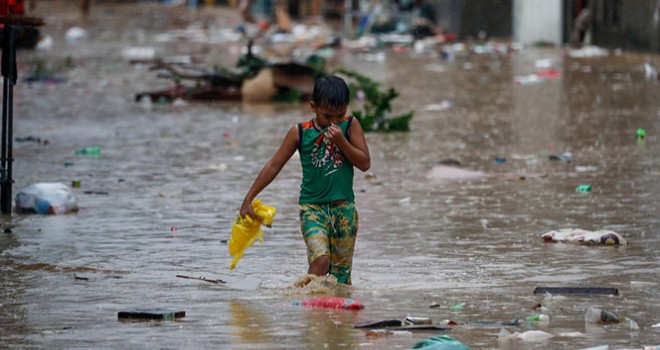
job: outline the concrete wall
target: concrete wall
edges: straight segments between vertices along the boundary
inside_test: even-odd
[[[514,0],[513,17],[513,40],[526,44],[532,44],[541,42],[554,44],[559,46],[562,42],[563,21],[562,18],[562,0]]]

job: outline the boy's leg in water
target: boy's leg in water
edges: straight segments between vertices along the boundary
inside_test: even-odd
[[[330,273],[337,278],[338,283],[351,284],[352,261],[358,228],[358,214],[354,204],[349,202],[334,204],[330,205],[330,211],[333,228],[329,231],[330,239]]]
[[[306,244],[309,266],[308,273],[323,276],[329,272],[337,278],[338,283],[351,284],[352,261],[358,226],[358,215],[353,203],[346,202],[337,204],[304,204],[300,206],[301,231]]]
[[[328,214],[327,205],[307,204],[300,204],[300,222],[302,234],[307,247],[307,254],[309,266],[308,273],[323,276],[327,274],[330,268],[329,248],[330,240],[329,238],[330,222]]]

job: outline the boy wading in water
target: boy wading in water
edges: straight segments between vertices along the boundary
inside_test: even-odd
[[[354,203],[353,178],[355,166],[363,172],[370,168],[370,157],[363,130],[356,119],[346,114],[350,99],[350,92],[344,80],[335,76],[326,76],[316,80],[310,105],[315,117],[310,120],[293,126],[288,132],[279,148],[259,173],[244,199],[240,211],[241,216],[249,215],[255,218],[252,203],[256,196],[273,181],[297,149],[299,151],[303,177],[300,187],[299,203],[301,231],[306,244],[309,265],[308,274],[323,276],[329,273],[337,278],[338,283],[351,284],[352,259],[358,227],[358,215]]]

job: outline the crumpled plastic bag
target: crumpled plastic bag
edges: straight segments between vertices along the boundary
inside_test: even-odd
[[[261,224],[269,227],[272,225],[273,219],[276,213],[275,207],[264,205],[259,199],[255,199],[252,204],[255,213],[261,220],[257,220],[247,215],[243,218],[239,214],[234,221],[232,228],[232,234],[228,246],[229,252],[233,259],[230,265],[230,269],[234,269],[238,262],[242,257],[246,249],[252,246],[257,239],[263,243],[263,233],[261,229]]]
[[[18,213],[31,213],[56,215],[69,213],[78,211],[78,205],[76,197],[72,190],[62,183],[35,183],[19,191],[15,198],[15,211]]]
[[[583,244],[591,244],[596,245],[600,244],[607,245],[627,245],[627,240],[619,234],[610,230],[604,230],[590,231],[577,228],[572,229],[566,229],[552,230],[543,234],[541,237],[547,242],[575,242]]]

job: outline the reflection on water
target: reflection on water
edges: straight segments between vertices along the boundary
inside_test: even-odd
[[[356,200],[361,219],[354,264],[353,288],[336,293],[360,300],[367,308],[357,312],[292,307],[291,301],[305,296],[280,293],[305,274],[307,264],[298,222],[297,193],[300,177],[298,159],[293,159],[261,197],[279,210],[272,229],[265,229],[264,242],[248,249],[238,268],[230,271],[226,240],[245,191],[293,123],[310,118],[308,105],[187,104],[143,106],[132,101],[136,92],[168,85],[144,67],[133,67],[119,57],[123,46],[154,46],[162,55],[194,54],[209,64],[232,65],[242,43],[158,42],[155,36],[199,17],[212,28],[231,27],[234,19],[218,9],[200,9],[193,15],[157,5],[98,5],[89,21],[80,21],[60,2],[45,2],[41,8],[48,24],[44,29],[57,43],[52,50],[19,53],[21,75],[39,58],[61,65],[70,55],[75,66],[68,71],[69,82],[57,85],[19,83],[15,89],[15,136],[47,138],[49,144],[30,142],[14,143],[16,189],[37,182],[82,182],[77,194],[81,212],[57,217],[14,215],[3,220],[3,228],[11,228],[0,237],[0,310],[3,317],[0,341],[10,348],[67,348],[404,349],[436,333],[416,333],[411,337],[367,338],[364,330],[352,328],[355,322],[416,316],[460,324],[449,334],[475,349],[498,349],[499,327],[467,323],[524,319],[538,312],[531,308],[542,301],[550,318],[548,326],[527,322],[508,331],[543,330],[550,333],[581,332],[583,337],[554,337],[542,343],[511,342],[506,349],[577,349],[607,344],[620,349],[657,344],[660,289],[658,219],[660,193],[657,124],[659,84],[644,79],[643,62],[659,62],[658,57],[628,53],[604,58],[569,58],[557,49],[529,49],[503,56],[479,55],[442,63],[444,69],[426,68],[439,60],[430,54],[388,53],[384,62],[369,62],[359,55],[339,51],[337,61],[400,90],[394,111],[416,110],[409,133],[367,134],[373,166],[368,176],[356,174]],[[564,227],[617,230],[630,244],[625,247],[543,243],[541,233]],[[186,317],[175,322],[118,323],[117,312],[138,306],[185,309]],[[462,180],[429,179],[427,173],[447,158],[459,161],[463,169],[486,174],[522,173],[548,175],[521,179],[493,176]],[[619,288],[619,297],[544,298],[531,292],[538,286],[597,286]],[[583,316],[590,305],[634,318],[642,329],[633,332],[623,324],[585,326]],[[514,77],[535,73],[538,60],[549,61],[564,74],[561,79],[526,85],[513,84]],[[90,37],[82,43],[64,41],[64,31],[74,24],[88,29]],[[102,154],[94,159],[73,155],[74,149],[99,145]],[[226,286],[176,278],[177,274],[224,279]],[[548,156],[571,152],[572,162],[551,161]],[[648,132],[644,145],[635,141],[638,127]],[[579,184],[591,184],[592,192],[575,192]]]

